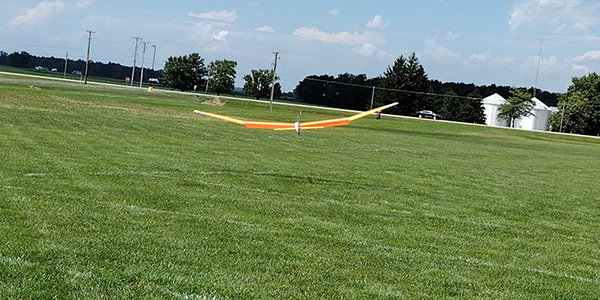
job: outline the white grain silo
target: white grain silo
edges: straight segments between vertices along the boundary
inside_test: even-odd
[[[492,95],[483,99],[482,103],[484,108],[486,119],[486,124],[492,126],[509,127],[509,120],[502,119],[498,118],[499,109],[500,105],[501,105],[507,102],[503,97],[496,93]]]

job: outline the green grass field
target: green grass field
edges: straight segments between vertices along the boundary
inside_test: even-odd
[[[592,299],[600,296],[600,140],[596,139],[401,118],[364,118],[348,126],[302,132],[301,137],[292,132],[253,130],[191,113],[195,109],[258,120],[294,121],[300,109],[292,106],[277,106],[270,115],[267,104],[230,100],[222,107],[205,105],[201,97],[111,89],[100,87],[7,80],[0,78],[0,299]],[[342,117],[349,113],[302,108],[303,120]]]

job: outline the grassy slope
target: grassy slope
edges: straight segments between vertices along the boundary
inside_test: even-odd
[[[92,88],[36,84],[41,90],[30,89],[28,83],[0,82],[0,294],[10,299],[70,298],[83,299],[117,298],[174,299],[295,298],[383,299],[388,298],[592,298],[600,294],[599,198],[597,140],[409,119],[361,119],[346,127],[307,131],[299,138],[295,133],[248,130],[233,124],[192,115],[193,108],[256,119],[294,120],[299,109],[276,106],[272,115],[263,104],[229,101],[225,107],[205,106],[196,97]],[[343,116],[337,112],[302,109],[305,120]]]

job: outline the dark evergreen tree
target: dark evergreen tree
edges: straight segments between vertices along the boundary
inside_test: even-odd
[[[393,66],[388,68],[383,77],[380,86],[383,90],[378,93],[376,102],[380,105],[396,102],[400,104],[391,109],[395,113],[405,115],[413,115],[424,106],[427,104],[427,94],[430,90],[429,81],[423,67],[419,62],[414,52],[410,57],[406,58],[402,55],[396,60]]]
[[[485,111],[482,103],[483,97],[479,93],[478,89],[476,89],[468,94],[466,98],[462,101],[459,111],[459,116],[458,121],[470,123],[485,124]]]
[[[440,108],[437,112],[441,114],[445,120],[459,121],[460,115],[459,109],[461,105],[461,99],[458,98],[456,93],[452,89],[446,93],[446,95],[441,99],[442,104]]]

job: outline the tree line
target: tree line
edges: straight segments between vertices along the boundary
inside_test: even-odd
[[[369,79],[365,75],[341,74],[336,77],[329,75],[312,75],[307,77],[299,83],[294,91],[297,97],[303,102],[342,108],[361,110],[376,105],[385,105],[396,101],[400,104],[390,109],[390,113],[410,116],[414,116],[419,110],[431,110],[442,115],[444,119],[456,121],[481,124],[485,123],[485,116],[482,104],[483,95],[490,95],[497,93],[506,98],[512,97],[511,87],[505,86],[477,86],[473,84],[455,83],[443,83],[437,80],[430,80],[423,67],[414,53],[407,57],[401,56],[380,77]],[[539,91],[540,100],[550,105],[557,102],[555,94]]]
[[[535,104],[532,100],[532,94],[546,105],[556,107],[557,111],[550,116],[550,127],[552,131],[596,136],[600,136],[600,75],[595,72],[581,77],[574,77],[566,93],[553,93],[546,91],[506,86],[477,86],[473,84],[455,83],[445,83],[435,80],[430,80],[413,52],[409,57],[400,56],[386,71],[383,76],[369,79],[364,75],[341,74],[336,77],[329,75],[314,75],[308,76],[298,84],[294,91],[299,100],[307,103],[360,110],[373,106],[382,105],[398,101],[400,104],[390,109],[392,113],[409,116],[422,109],[432,110],[444,116],[445,119],[472,123],[485,123],[481,99],[483,95],[487,96],[497,93],[508,101],[499,107],[499,117],[510,121],[510,124],[514,124],[515,119],[534,115],[533,109]]]
[[[0,65],[10,66],[20,68],[34,68],[39,66],[51,70],[55,69],[58,73],[63,73],[65,69],[65,58],[47,57],[40,57],[32,55],[24,51],[19,52],[7,53],[0,50]],[[88,72],[89,76],[97,77],[120,80],[124,80],[128,77],[131,77],[132,67],[125,66],[111,62],[107,63],[97,62],[90,60]],[[67,73],[72,74],[79,74],[84,72],[85,68],[85,61],[80,59],[76,60],[68,59],[67,64]],[[144,81],[148,81],[151,78],[159,78],[161,71],[144,68]],[[139,79],[141,69],[137,66],[135,76]]]

